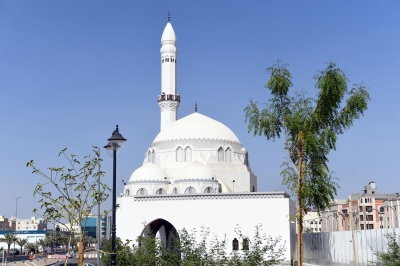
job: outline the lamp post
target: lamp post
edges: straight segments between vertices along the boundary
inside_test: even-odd
[[[232,181],[233,185],[233,194],[234,192],[234,188],[235,180]]]
[[[16,201],[15,217],[15,231],[17,228],[17,213],[18,199],[22,198],[20,197],[14,197]],[[15,252],[16,254],[15,249],[15,239],[14,242],[14,252],[13,254],[15,258]]]
[[[109,155],[113,157],[113,187],[112,192],[113,190],[112,207],[112,247],[111,262],[111,266],[116,266],[116,252],[115,248],[116,244],[116,156],[119,151],[123,146],[126,140],[119,132],[118,124],[112,134],[112,136],[108,140],[108,144],[104,147]]]
[[[98,208],[97,227],[97,265],[100,265],[100,244],[101,232],[100,228],[101,224],[100,219],[101,221],[100,208],[100,200],[98,203]],[[96,149],[97,148],[99,160],[100,158],[100,148],[96,146],[91,146]],[[100,176],[102,175],[98,175],[98,191],[100,191]],[[99,161],[98,168],[98,172],[100,172],[100,168],[101,168],[100,162]]]

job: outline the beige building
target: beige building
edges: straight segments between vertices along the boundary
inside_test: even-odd
[[[383,228],[395,228],[400,227],[400,219],[399,221],[400,215],[400,200],[399,198],[393,199],[391,198],[384,201],[383,207],[381,211],[383,212]],[[397,192],[397,196],[399,196],[398,194]]]
[[[351,230],[350,220],[350,211],[353,214],[355,223],[355,230],[366,230],[371,229],[392,227],[396,220],[393,214],[389,213],[389,209],[394,211],[395,210],[393,206],[389,207],[390,204],[395,205],[392,201],[394,200],[398,201],[396,193],[384,194],[379,194],[375,182],[371,181],[362,191],[362,193],[354,193],[350,195],[348,200],[336,200],[331,206],[331,208],[321,212],[322,226],[322,232],[337,231],[344,231]],[[386,224],[384,223],[385,213],[384,202],[388,202],[387,211],[387,217]]]
[[[303,231],[304,233],[308,233],[321,232],[321,220],[317,212],[313,211],[310,209],[308,209],[307,212],[308,213],[303,216]],[[298,231],[298,229],[296,225],[296,234]]]
[[[36,217],[32,217],[29,219],[17,219],[16,222],[16,226],[15,230],[17,231],[30,230],[45,230],[47,227],[47,222],[44,220],[40,218],[38,220]]]
[[[15,229],[15,220],[8,219],[1,215],[0,218],[0,231],[14,231]]]

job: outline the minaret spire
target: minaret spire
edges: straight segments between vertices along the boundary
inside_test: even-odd
[[[176,70],[177,64],[177,59],[176,36],[173,28],[170,22],[170,15],[168,12],[168,22],[163,32],[161,40],[162,46],[160,50],[161,56],[161,95],[158,96],[158,103],[160,107],[161,111],[161,122],[160,126],[162,131],[166,126],[173,122],[177,120],[177,113],[180,102],[180,96],[177,92],[177,83],[176,85],[177,74]]]

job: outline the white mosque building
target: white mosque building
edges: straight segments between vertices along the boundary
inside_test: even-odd
[[[194,113],[177,120],[180,97],[177,88],[177,39],[172,25],[169,20],[163,32],[161,40],[160,60],[162,72],[161,93],[158,98],[161,114],[160,132],[146,151],[143,165],[135,170],[124,187],[124,191],[118,199],[117,220],[117,235],[123,239],[130,239],[134,240],[148,230],[159,235],[166,244],[170,243],[172,235],[179,237],[178,231],[184,228],[188,230],[195,229],[199,231],[201,227],[208,228],[222,240],[225,236],[228,241],[240,240],[235,231],[236,226],[240,226],[243,234],[251,239],[256,225],[262,224],[264,233],[273,237],[281,237],[286,246],[285,259],[290,260],[292,256],[295,225],[289,218],[295,213],[295,205],[286,192],[258,192],[257,177],[250,167],[247,151],[235,134],[224,124],[197,112],[197,106]]]

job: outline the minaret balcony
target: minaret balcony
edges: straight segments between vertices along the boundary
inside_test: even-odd
[[[163,94],[158,96],[158,102],[167,101],[176,101],[180,102],[180,95],[178,94]]]

